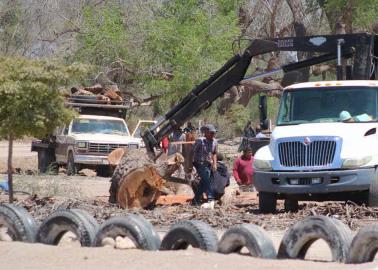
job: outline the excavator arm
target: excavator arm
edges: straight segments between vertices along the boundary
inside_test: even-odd
[[[348,79],[370,79],[378,77],[372,71],[377,69],[378,62],[376,58],[378,55],[377,51],[378,43],[377,36],[366,33],[357,34],[320,36],[292,37],[266,40],[258,39],[252,40],[250,44],[242,54],[237,54],[232,58],[209,78],[197,86],[176,105],[162,117],[158,120],[156,124],[144,131],[142,136],[148,153],[156,158],[155,149],[159,148],[159,144],[161,140],[175,129],[180,127],[186,122],[203,110],[211,106],[212,102],[224,94],[228,89],[246,79],[252,80],[269,75],[276,72],[288,72],[335,59],[338,59],[338,77],[342,79],[341,59],[350,58],[354,60],[354,67],[349,70]],[[320,53],[324,53],[319,56],[313,57],[300,62],[289,64],[273,71],[245,78],[245,75],[253,57],[259,55],[276,51],[298,51]]]

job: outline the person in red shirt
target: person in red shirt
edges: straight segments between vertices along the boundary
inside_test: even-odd
[[[235,180],[239,186],[248,186],[253,189],[253,166],[252,168],[253,162],[252,150],[251,148],[247,146],[248,147],[244,148],[242,156],[241,156],[234,161],[233,171],[233,175],[235,179]]]
[[[161,147],[164,153],[167,153],[168,150],[169,140],[167,136],[163,137],[163,138],[161,142]]]

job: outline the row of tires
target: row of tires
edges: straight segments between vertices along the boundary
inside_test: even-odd
[[[137,248],[145,250],[174,250],[185,249],[189,246],[211,252],[218,252],[223,254],[238,253],[245,247],[250,256],[271,259],[279,258],[286,259],[304,259],[308,250],[312,243],[319,239],[323,239],[330,247],[333,261],[348,263],[362,263],[374,260],[378,247],[378,225],[370,225],[363,228],[354,236],[348,226],[336,219],[324,216],[314,216],[308,217],[298,222],[286,232],[277,252],[272,241],[263,229],[253,224],[243,224],[234,226],[227,230],[219,240],[214,230],[208,225],[200,221],[180,221],[172,226],[162,240],[150,222],[138,215],[131,214],[113,217],[98,225],[97,221],[87,212],[79,209],[70,209],[58,210],[50,215],[38,226],[34,220],[24,208],[10,204],[2,204],[0,208],[0,226],[7,228],[7,234],[12,241],[35,242],[53,245],[57,245],[65,233],[73,232],[82,246],[104,246],[109,239],[113,240],[120,236],[130,238]]]

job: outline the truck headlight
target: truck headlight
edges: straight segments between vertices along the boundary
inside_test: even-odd
[[[272,168],[270,160],[265,160],[255,159],[253,163],[254,168],[258,170],[271,170]]]
[[[77,142],[76,144],[77,148],[87,148],[87,142]]]
[[[342,167],[345,168],[351,168],[360,167],[368,163],[372,160],[372,156],[364,156],[366,157],[353,158],[349,158],[343,159]]]

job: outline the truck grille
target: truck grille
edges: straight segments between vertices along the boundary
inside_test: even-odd
[[[116,144],[98,143],[89,143],[89,152],[92,153],[99,153],[108,154],[114,150],[118,148],[127,148],[134,149],[138,148],[138,145],[136,144]]]
[[[336,150],[336,141],[327,140],[318,140],[320,141],[307,142],[307,145],[303,142],[299,141],[286,142],[282,142],[278,144],[278,148],[280,163],[282,166],[289,167],[310,167],[327,166],[331,165],[334,159],[335,154]]]

